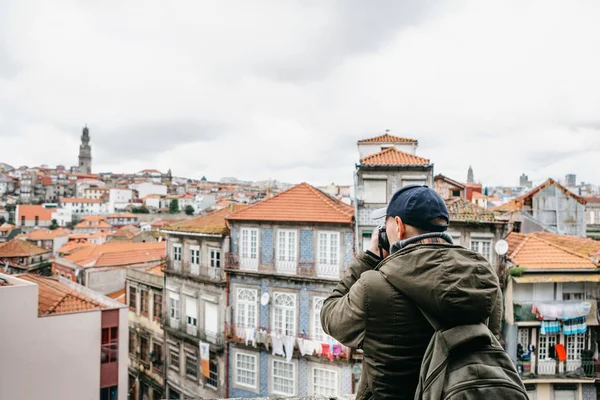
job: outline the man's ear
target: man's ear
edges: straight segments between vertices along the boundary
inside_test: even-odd
[[[396,216],[395,219],[395,221],[397,225],[398,236],[401,241],[405,232],[405,227],[400,217]]]

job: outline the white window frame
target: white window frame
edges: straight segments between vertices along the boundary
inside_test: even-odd
[[[174,243],[173,246],[173,260],[181,262],[182,258],[182,244],[180,243]]]
[[[209,261],[209,267],[214,268],[221,268],[222,263],[221,250],[221,249],[213,247],[209,247],[208,249]],[[218,253],[219,257],[217,258],[216,256]]]
[[[197,334],[198,324],[198,299],[190,296],[185,296],[185,305],[186,325],[188,334],[192,334],[193,335]]]
[[[517,343],[522,345],[524,351],[527,351],[529,344],[529,332],[530,332],[529,328],[518,328],[517,335]]]
[[[310,370],[309,380],[309,394],[312,396],[316,396],[337,397],[339,394],[339,388],[340,384],[339,377],[339,372],[337,369],[322,367],[313,366]],[[317,389],[316,378],[316,371],[327,373],[325,374],[334,374],[334,384],[332,388],[333,392],[328,393],[327,387],[320,385],[324,391]]]
[[[258,358],[257,354],[247,353],[248,352],[236,351],[234,357],[235,363],[234,367],[235,377],[234,381],[236,386],[258,390],[259,374],[258,362]],[[240,373],[239,360],[240,356],[247,357],[248,359],[246,363],[248,365],[253,365],[253,369],[248,368],[244,370],[250,373],[254,374],[254,385],[244,382],[240,382]]]
[[[277,273],[296,274],[297,270],[298,250],[298,233],[294,230],[288,230],[278,229],[276,239],[276,262],[275,264]]]
[[[255,328],[258,327],[258,290],[249,288],[238,287],[236,290],[236,326],[243,328],[251,327]],[[255,300],[241,299],[242,294],[246,297],[254,297]]]
[[[482,255],[487,261],[492,261],[492,240],[488,238],[483,238],[478,237],[474,238],[471,238],[470,245],[470,249]],[[483,252],[484,243],[488,245],[488,250],[487,254]]]
[[[317,231],[317,276],[322,277],[339,278],[340,255],[341,251],[340,240],[340,233],[332,231]]]
[[[297,391],[296,364],[293,362],[287,362],[283,359],[271,359],[271,369],[270,373],[271,379],[271,393],[275,395],[290,396],[295,396]],[[276,389],[275,382],[276,379],[279,379],[283,381],[287,381],[291,380],[291,391],[278,390]],[[278,366],[282,367],[285,366],[285,368],[291,367],[291,371],[292,377],[284,376],[276,376],[276,367]]]
[[[248,270],[258,270],[258,265],[260,246],[260,233],[258,228],[240,228],[240,268]],[[256,238],[252,238],[254,234]],[[253,244],[255,241],[255,249]]]
[[[586,339],[586,335],[584,332],[583,334],[569,335],[564,335],[565,341],[565,347],[567,355],[567,361],[581,361],[581,352],[585,349]]]
[[[287,292],[274,292],[273,294],[271,330],[287,336],[296,336],[297,320],[297,307],[296,294]],[[280,300],[282,303],[286,299],[292,299],[292,305],[282,304],[277,304]]]
[[[198,275],[199,275],[200,271],[200,246],[196,245],[192,245],[189,247],[190,251],[190,270],[191,274]]]
[[[180,298],[178,293],[169,292],[169,315],[170,319],[173,319],[179,321],[180,319]]]
[[[549,350],[550,346],[554,345],[555,347],[558,342],[559,335],[541,335],[540,333],[539,339],[538,354],[538,358],[540,361],[549,360],[554,360],[549,357]]]
[[[387,203],[387,179],[382,179],[364,178],[363,181],[364,192],[363,199],[365,203],[372,204],[383,204]],[[377,193],[376,190],[382,190],[381,186],[377,188],[374,186],[383,184],[383,193]]]
[[[326,299],[326,297],[316,296],[313,297],[312,306],[311,313],[312,311],[312,317],[311,338],[320,342],[326,343],[329,336],[324,332],[322,327],[320,315],[324,300]]]

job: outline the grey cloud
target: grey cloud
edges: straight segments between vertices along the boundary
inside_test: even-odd
[[[256,65],[255,70],[258,75],[275,80],[293,82],[298,82],[324,79],[338,65],[342,63],[347,56],[376,51],[395,37],[400,31],[419,24],[436,11],[439,0],[412,0],[408,1],[382,0],[366,2],[361,0],[337,0],[330,11],[330,24],[324,28],[316,42],[290,52],[282,56],[277,55]],[[330,3],[315,3],[320,5]]]

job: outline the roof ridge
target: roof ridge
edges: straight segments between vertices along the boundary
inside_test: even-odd
[[[366,156],[361,159],[360,158],[361,165],[365,160],[373,158],[377,156],[380,156],[391,152],[398,153],[411,157],[425,161],[430,164],[430,160],[426,158],[397,149],[395,146],[391,146],[376,153],[371,154]]]
[[[339,200],[331,198],[323,192],[309,184],[306,184],[310,190],[314,192],[320,200],[324,202],[327,205],[332,208],[336,211],[341,213],[345,215],[348,214],[343,210],[340,209],[336,206],[340,206],[339,201]]]
[[[584,256],[580,254],[562,246],[556,244],[552,242],[538,236],[534,236],[536,239],[545,243],[560,250],[564,251],[570,254],[586,260],[591,262],[589,254],[588,256]]]
[[[515,249],[510,255],[509,257],[510,259],[514,259],[521,250],[522,250],[526,243],[528,243],[528,242],[532,236],[526,235],[525,236],[525,237],[519,244]]]
[[[272,196],[274,197],[266,198],[253,204],[249,205],[241,210],[235,211],[225,217],[227,220],[229,216],[230,216],[237,213],[238,212],[245,211],[254,208],[259,205],[264,203],[265,202],[276,198],[304,184],[309,185],[305,182],[301,182],[301,183],[294,186],[274,195]]]

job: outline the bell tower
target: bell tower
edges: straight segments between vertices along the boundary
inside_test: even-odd
[[[79,161],[78,168],[80,173],[87,174],[91,173],[92,160],[91,151],[89,131],[87,124],[83,129],[79,154]]]

